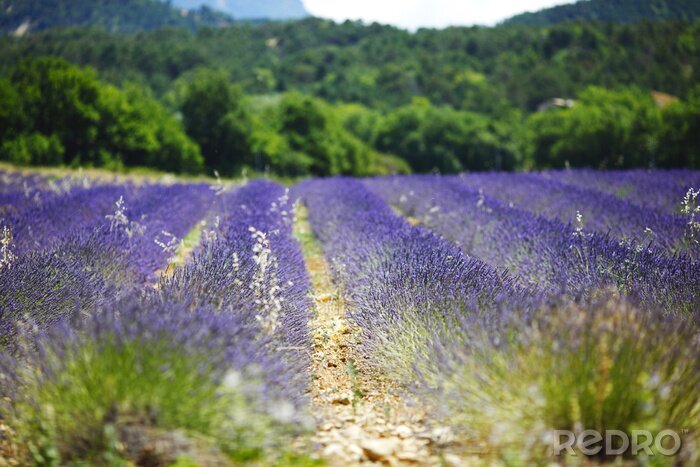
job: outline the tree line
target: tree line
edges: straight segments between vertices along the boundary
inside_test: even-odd
[[[700,102],[700,23],[568,24],[542,28],[510,26],[421,30],[414,34],[385,26],[311,19],[298,22],[237,25],[220,29],[165,29],[133,34],[114,34],[96,29],[53,30],[23,38],[0,38],[0,103],[0,158],[20,163],[110,166],[148,166],[173,172],[239,174],[243,169],[269,171],[282,175],[369,175],[413,171],[509,170],[565,166],[616,167],[699,167]],[[574,106],[537,112],[538,105],[552,97],[573,98]],[[651,90],[669,92],[669,104],[661,106],[651,97]]]
[[[700,4],[694,0],[579,0],[575,3],[556,6],[535,12],[522,13],[507,20],[506,24],[547,25],[575,21],[599,21],[619,23],[629,23],[644,20],[650,21],[669,20],[686,20],[691,21],[700,17]]]
[[[104,79],[115,84],[136,81],[149,86],[158,97],[170,90],[175,82],[200,68],[222,70],[248,94],[276,93],[296,90],[333,102],[358,102],[370,107],[384,109],[410,104],[414,97],[425,97],[435,104],[495,115],[504,107],[515,107],[526,112],[535,111],[541,102],[553,97],[572,97],[590,85],[612,88],[631,85],[684,97],[700,79],[700,22],[662,22],[630,24],[596,23],[569,23],[546,27],[507,25],[492,28],[478,27],[457,27],[440,30],[425,29],[412,33],[389,26],[348,22],[340,24],[314,18],[295,22],[233,25],[223,28],[202,28],[194,32],[179,27],[127,34],[117,34],[98,29],[75,28],[55,29],[21,38],[0,37],[0,75],[26,56],[57,55],[81,66],[88,65],[98,70]]]
[[[120,88],[101,81],[94,69],[79,67],[59,58],[43,57],[22,61],[0,85],[0,159],[23,165],[60,165],[105,167],[114,169],[141,166],[179,173],[198,173],[218,171],[223,175],[234,176],[248,169],[292,176],[345,174],[358,176],[409,171],[407,164],[398,158],[380,153],[345,129],[332,106],[317,98],[291,92],[269,98],[257,98],[245,95],[239,87],[230,83],[223,73],[201,69],[171,95],[173,107],[169,108],[153,97],[148,87],[132,83]]]
[[[233,23],[232,18],[205,6],[195,10],[183,11],[172,7],[170,3],[159,0],[0,0],[0,32],[15,32],[27,28],[20,34],[25,34],[59,27],[78,26],[97,26],[113,32],[133,32],[151,30],[169,26],[194,30],[206,26],[221,26]]]

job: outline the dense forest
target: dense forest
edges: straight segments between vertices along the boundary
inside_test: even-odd
[[[105,165],[150,165],[169,170],[217,170],[233,176],[245,168],[271,171],[286,175],[367,174],[409,171],[423,172],[577,166],[610,167],[665,166],[698,166],[700,123],[700,21],[646,21],[630,24],[581,22],[544,26],[504,25],[492,28],[466,27],[410,32],[379,24],[341,23],[312,18],[293,22],[236,23],[226,27],[168,28],[120,34],[100,28],[65,28],[0,39],[0,83],[17,102],[0,119],[21,115],[21,124],[4,135],[2,157],[38,164],[46,158],[44,148],[60,147],[60,163]],[[24,102],[33,94],[22,90],[22,70],[36,66],[66,67],[98,83],[95,87],[117,91],[136,110],[143,99],[152,109],[133,111],[127,120],[155,111],[164,126],[191,142],[196,152],[167,163],[144,149],[124,150],[129,144],[101,139],[100,150],[86,155],[58,132],[36,123],[47,116]],[[45,56],[60,57],[63,61],[46,61]],[[96,104],[97,121],[105,118]],[[83,108],[80,92],[74,106]]]
[[[216,170],[226,175],[237,175],[246,167],[261,171],[271,168],[277,173],[287,175],[353,174],[358,176],[385,173],[409,172],[406,163],[397,158],[380,154],[346,130],[332,108],[322,100],[296,93],[289,93],[268,99],[257,99],[244,95],[238,86],[230,84],[225,74],[202,69],[182,90],[176,112],[167,109],[143,86],[128,84],[121,89],[101,81],[93,69],[77,67],[60,58],[46,58],[22,60],[7,79],[0,79],[0,158],[19,164],[50,165],[94,165],[118,169],[125,166],[146,166],[175,172],[196,173]]]
[[[153,0],[0,0],[0,31],[8,32],[18,35],[59,27],[74,26],[87,26],[100,27],[111,32],[133,32],[156,29],[167,26],[178,27],[193,30],[203,26],[221,26],[232,23],[232,18],[207,6],[189,10],[180,10],[173,8],[170,4]]]
[[[574,21],[592,21],[622,23],[637,22],[643,20],[680,20],[691,21],[700,17],[700,2],[694,0],[580,0],[573,4],[560,5],[539,11],[526,13],[515,16],[505,22],[509,24],[537,25],[542,26]]]
[[[54,30],[22,38],[0,38],[0,72],[25,56],[59,55],[74,63],[96,67],[105,79],[118,84],[128,81],[137,81],[147,85],[160,95],[170,89],[176,80],[201,67],[222,70],[249,93],[261,94],[297,90],[335,102],[355,102],[382,109],[408,104],[418,95],[435,103],[478,112],[494,113],[504,106],[513,106],[525,111],[535,111],[539,104],[552,97],[571,97],[590,84],[613,88],[623,85],[634,85],[683,97],[700,78],[700,23],[662,22],[631,25],[601,24],[568,24],[549,27],[504,26],[493,28],[478,27],[425,30],[411,33],[388,26],[350,22],[338,24],[318,18],[297,22],[236,25],[218,29],[202,29],[196,32],[172,28],[133,34],[113,34],[97,29],[72,29]]]

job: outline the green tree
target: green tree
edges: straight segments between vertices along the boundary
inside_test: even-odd
[[[59,139],[55,134],[48,137],[38,133],[24,133],[11,140],[4,140],[0,146],[0,159],[9,161],[16,164],[23,165],[56,165],[62,163],[64,154],[64,149]]]
[[[25,59],[14,71],[10,82],[0,80],[0,93],[14,109],[0,111],[0,119],[5,125],[1,131],[5,142],[1,158],[27,164],[57,165],[67,163],[100,166],[146,166],[178,172],[196,172],[202,169],[202,159],[197,146],[185,135],[181,123],[144,89],[136,85],[127,85],[125,91],[101,82],[93,69],[78,67],[58,58]]]
[[[113,158],[127,166],[146,166],[174,172],[196,173],[203,169],[203,159],[197,145],[187,137],[181,123],[175,118],[142,87],[131,84],[121,91],[109,85],[103,86],[100,105],[101,121],[100,144],[108,150]]]
[[[430,105],[427,101],[416,101],[411,105],[402,107],[388,114],[379,130],[377,138],[377,146],[379,150],[397,155],[405,159],[414,171],[427,172],[435,170],[445,173],[453,173],[465,170],[502,170],[513,169],[522,156],[518,151],[519,146],[510,140],[509,134],[501,129],[497,130],[494,122],[487,117],[472,112],[460,111],[447,107],[438,107]]]
[[[376,144],[378,131],[382,124],[384,117],[381,112],[363,106],[359,104],[344,104],[336,106],[336,111],[343,125],[348,131],[361,140],[372,146]]]
[[[658,165],[666,167],[681,167],[696,169],[700,169],[700,86],[696,86],[689,95],[686,101],[679,101],[671,104],[663,110],[663,124],[660,137]]]
[[[100,96],[100,84],[94,71],[90,69],[81,69],[61,59],[47,57],[34,60],[24,60],[17,68],[12,76],[12,81],[22,98],[27,116],[32,123],[32,130],[45,135],[56,135],[64,147],[67,156],[86,163],[99,163],[96,141],[99,130],[100,115],[98,109],[98,103]]]
[[[568,109],[554,109],[532,115],[528,122],[534,136],[534,158],[539,167],[563,167],[568,164],[572,166],[605,167],[628,167],[649,166],[655,163],[658,144],[658,129],[661,123],[660,111],[649,94],[633,88],[614,91],[596,87],[590,87],[581,93],[574,106]]]
[[[28,119],[25,113],[24,104],[22,97],[11,81],[4,79],[0,79],[0,141],[6,141],[23,132],[26,128],[28,123]]]
[[[335,175],[339,174],[358,175],[367,175],[371,173],[374,155],[370,148],[345,130],[333,110],[329,105],[318,99],[296,93],[288,93],[282,99],[279,106],[280,131],[287,139],[290,147],[293,151],[305,154],[312,160],[310,170],[313,175]]]
[[[244,96],[240,87],[230,85],[224,73],[201,70],[192,77],[186,89],[184,101],[181,108],[187,133],[200,145],[206,165],[210,170],[217,170],[226,175],[232,175],[243,166],[254,164],[253,143],[253,124],[252,117],[244,101]]]

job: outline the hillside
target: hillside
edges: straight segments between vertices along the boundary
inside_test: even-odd
[[[105,78],[118,84],[130,80],[148,83],[158,94],[168,91],[176,80],[199,67],[226,70],[232,80],[242,85],[247,92],[258,94],[298,90],[332,101],[357,102],[376,108],[394,107],[410,103],[414,97],[425,97],[434,103],[488,113],[497,111],[505,102],[525,110],[534,110],[547,98],[572,96],[590,84],[611,87],[633,85],[682,97],[700,78],[700,24],[673,24],[662,22],[622,25],[564,24],[546,28],[516,26],[457,28],[418,31],[414,34],[388,26],[354,23],[336,24],[319,18],[290,23],[242,24],[197,33],[179,30],[165,30],[136,34],[113,34],[93,30],[49,31],[21,39],[7,37],[0,39],[0,76],[22,57],[51,54],[61,56],[72,62],[97,68]]]
[[[542,26],[574,21],[595,21],[617,23],[630,23],[645,20],[653,21],[674,20],[692,21],[700,16],[700,3],[696,0],[582,0],[577,3],[557,6],[535,12],[531,12],[518,15],[506,21],[507,24],[534,25]]]
[[[172,4],[180,8],[191,9],[196,9],[202,6],[206,6],[214,10],[219,10],[237,19],[268,19],[275,20],[298,19],[309,16],[302,3],[301,0],[267,0],[265,1],[253,0],[172,0]]]
[[[17,35],[36,32],[56,27],[81,26],[101,27],[112,32],[133,32],[156,29],[167,26],[195,29],[203,25],[212,26],[231,23],[231,19],[223,13],[215,11],[207,7],[191,10],[181,10],[156,0],[0,0],[0,31]]]

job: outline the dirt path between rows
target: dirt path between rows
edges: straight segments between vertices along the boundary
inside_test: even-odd
[[[330,466],[374,465],[378,464],[399,465],[459,465],[459,460],[449,454],[441,452],[440,445],[451,441],[449,431],[438,428],[429,431],[425,425],[425,412],[419,408],[409,406],[400,396],[401,391],[395,384],[373,371],[364,357],[356,350],[352,329],[346,319],[346,309],[342,295],[332,279],[329,266],[308,222],[308,214],[305,207],[297,206],[294,233],[301,242],[313,289],[313,296],[317,313],[311,323],[314,342],[313,364],[312,412],[318,423],[317,430],[312,439],[313,445]]]
[[[194,251],[201,243],[204,231],[207,227],[207,217],[196,223],[183,239],[179,240],[175,238],[172,256],[168,260],[168,264],[155,272],[147,286],[157,290],[161,285],[161,281],[173,276],[177,268],[182,267],[188,262]],[[164,243],[171,239],[167,237],[163,240],[158,240]]]

